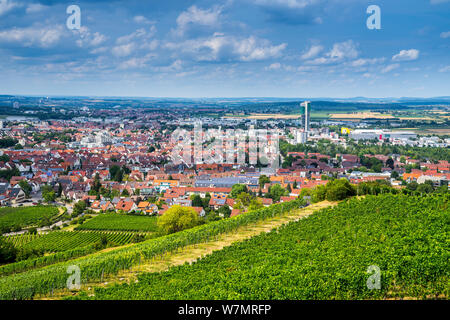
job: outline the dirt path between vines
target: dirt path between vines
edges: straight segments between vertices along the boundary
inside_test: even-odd
[[[115,275],[108,275],[104,277],[102,281],[93,282],[82,286],[81,290],[91,293],[94,287],[107,287],[115,284],[137,282],[137,276],[144,272],[159,272],[167,270],[171,267],[186,263],[191,263],[207,255],[211,254],[215,251],[231,245],[236,242],[240,242],[265,232],[269,232],[288,223],[300,220],[302,218],[310,215],[317,210],[336,205],[337,202],[324,201],[319,203],[313,204],[305,208],[294,210],[282,216],[272,218],[249,225],[238,228],[237,230],[219,235],[217,239],[204,243],[186,246],[177,252],[169,253],[163,256],[148,260],[139,265],[135,265],[131,269],[121,271]],[[71,292],[67,290],[58,290],[58,292],[54,292],[52,296],[36,297],[36,299],[57,299],[68,296],[77,294],[77,292]]]

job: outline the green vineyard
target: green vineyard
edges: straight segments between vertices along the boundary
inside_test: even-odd
[[[78,230],[98,230],[121,231],[128,231],[151,232],[157,232],[156,217],[140,216],[133,215],[111,214],[101,214],[96,217],[86,222],[80,226],[75,229]]]
[[[121,245],[130,243],[135,233],[113,232],[78,231],[57,231],[55,232],[51,232],[45,235],[37,236],[31,241],[23,242],[22,248],[41,250],[47,252],[55,252],[64,251],[87,246],[101,240],[102,236],[106,236],[107,241],[116,245]],[[13,240],[16,246],[21,242],[20,238],[34,237],[29,235],[24,235],[20,236],[15,236]]]
[[[45,294],[50,292],[54,289],[66,288],[67,282],[67,267],[77,265],[81,271],[81,279],[82,285],[90,281],[101,279],[102,275],[113,274],[139,264],[143,261],[152,259],[165,254],[177,251],[186,246],[209,241],[224,233],[230,232],[248,224],[285,214],[304,205],[303,201],[298,200],[279,204],[253,211],[232,218],[217,221],[158,238],[152,239],[132,245],[75,259],[38,268],[17,274],[0,277],[0,299],[31,299],[37,294]],[[43,261],[39,259],[39,265],[43,265]],[[26,266],[22,265],[18,268],[22,269]]]
[[[5,237],[5,241],[6,240],[10,242],[16,247],[21,247],[28,243],[33,241],[37,239],[42,235],[38,234],[19,234],[21,235],[17,235]]]
[[[322,210],[305,219],[286,225],[278,230],[263,234],[215,252],[191,265],[187,264],[172,268],[165,272],[143,274],[138,279],[138,283],[119,285],[109,288],[96,288],[94,299],[303,299],[358,299],[413,298],[449,298],[449,221],[450,215],[449,196],[414,197],[399,195],[368,196],[362,200],[352,199],[332,208]],[[371,267],[380,269],[380,288],[374,288],[368,286]],[[84,294],[82,298],[91,298]]]
[[[44,219],[50,219],[59,214],[58,208],[51,206],[32,206],[30,207],[24,207],[14,208],[10,207],[0,208],[0,230],[5,230],[17,227],[23,228],[23,227],[37,224]]]

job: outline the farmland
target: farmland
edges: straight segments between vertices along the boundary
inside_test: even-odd
[[[109,214],[101,214],[76,228],[78,230],[98,230],[121,231],[128,231],[151,232],[157,232],[156,217],[141,216],[133,215]]]
[[[99,242],[104,235],[107,241],[116,245],[121,245],[130,243],[134,233],[116,232],[106,232],[84,231],[63,231],[57,232],[51,232],[45,235],[37,236],[32,240],[30,241],[21,240],[22,237],[34,237],[29,235],[23,235],[12,237],[11,241],[17,246],[29,249],[41,250],[45,252],[55,252],[64,251],[87,246]],[[20,243],[24,243],[21,246]]]
[[[67,267],[75,264],[82,270],[81,283],[85,284],[91,281],[101,279],[103,275],[116,274],[120,271],[128,269],[145,261],[177,251],[187,246],[206,242],[222,234],[230,233],[244,226],[285,214],[304,204],[301,200],[278,204],[247,213],[228,219],[216,221],[193,228],[158,238],[149,240],[136,244],[93,254],[89,251],[86,256],[67,261],[67,257],[60,257],[64,262],[49,265],[46,261],[39,260],[38,265],[45,266],[17,274],[0,277],[0,299],[28,299],[40,294],[50,293],[53,289],[61,289],[66,287],[67,279]],[[28,264],[24,261],[24,265],[20,265],[16,269],[23,271]],[[58,261],[59,257],[55,257],[50,260]]]
[[[22,228],[27,226],[36,225],[40,222],[44,220],[49,220],[56,216],[59,212],[57,208],[52,206],[31,206],[33,207],[7,208],[0,208],[0,229],[5,230],[13,228]]]
[[[137,283],[119,285],[108,288],[97,288],[92,298],[97,299],[355,299],[418,298],[449,298],[448,242],[448,220],[450,212],[448,195],[421,197],[398,195],[382,195],[350,200],[336,207],[322,210],[305,219],[292,223],[278,230],[260,235],[215,252],[191,265],[182,265],[160,273],[147,273],[140,276]],[[367,286],[368,266],[377,266],[381,271],[380,290],[370,290]]]

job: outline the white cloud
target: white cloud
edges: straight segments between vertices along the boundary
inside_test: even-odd
[[[137,17],[136,15],[133,19],[134,22],[140,24],[153,24],[156,22],[147,19],[146,17],[139,15]]]
[[[381,58],[365,59],[362,58],[360,59],[355,60],[350,64],[354,67],[360,67],[368,65],[373,65],[379,63],[383,63],[385,60],[385,58]]]
[[[0,0],[0,16],[1,16],[9,11],[15,7],[21,6],[19,4],[14,2],[10,0]]]
[[[265,5],[276,6],[285,7],[293,9],[302,9],[308,6],[315,4],[319,2],[319,0],[255,0],[254,2],[259,5]]]
[[[291,65],[286,65],[276,62],[277,63],[273,63],[267,67],[265,67],[265,70],[272,71],[278,70],[282,70],[290,72],[296,71],[296,67],[290,66]]]
[[[381,73],[387,73],[398,68],[401,65],[397,64],[391,64],[385,67],[381,70]]]
[[[3,31],[0,31],[0,42],[15,43],[21,45],[25,47],[31,47],[35,46],[45,48],[51,47],[57,43],[63,35],[64,31],[63,27],[60,25],[56,25],[54,26],[49,26],[41,27],[35,26],[24,28],[15,28]]]
[[[43,10],[46,8],[47,8],[47,6],[39,4],[40,3],[32,3],[27,6],[26,11],[27,14],[30,14],[42,11]]]
[[[116,57],[125,57],[130,55],[135,49],[135,44],[133,43],[127,43],[129,44],[125,44],[113,47],[112,52]]]
[[[352,40],[347,40],[349,41],[334,44],[332,49],[329,53],[328,56],[332,59],[339,59],[349,58],[353,59],[357,57],[358,56],[358,52],[355,45]]]
[[[116,45],[112,49],[112,53],[117,57],[126,57],[139,50],[148,50],[152,51],[156,49],[159,44],[157,40],[151,38],[156,32],[156,28],[153,24],[149,29],[141,28],[130,34],[120,37],[116,39]]]
[[[123,62],[119,64],[118,68],[123,70],[124,69],[129,69],[142,68],[147,66],[148,61],[152,59],[155,56],[151,54],[148,54],[143,57],[134,57]]]
[[[138,40],[140,41],[148,39],[154,36],[156,32],[156,28],[153,24],[149,29],[141,28],[132,33],[118,38],[116,41],[117,44],[124,44],[128,43],[132,41]]]
[[[318,67],[310,66],[299,66],[297,69],[298,72],[306,72],[313,71]]]
[[[309,50],[302,54],[301,58],[305,60],[314,58],[315,57],[323,50],[323,47],[320,45],[312,45]]]
[[[252,36],[247,38],[239,38],[232,36],[226,36],[216,32],[212,37],[192,40],[187,40],[183,42],[168,43],[164,46],[171,50],[191,54],[194,59],[200,61],[249,61],[264,60],[270,58],[275,58],[281,55],[282,51],[286,48],[287,44],[273,45],[267,39],[258,39]]]
[[[91,33],[88,27],[84,26],[83,26],[78,30],[73,30],[73,33],[79,35],[80,39],[79,38],[76,42],[79,47],[84,47],[86,46],[91,47],[95,47],[100,45],[106,41],[107,37],[102,34],[98,32]]]
[[[392,60],[395,61],[410,61],[418,59],[420,53],[419,50],[413,49],[409,49],[411,50],[402,50],[397,54],[392,57]]]
[[[444,67],[439,70],[439,72],[443,72],[442,73],[446,72],[450,72],[450,65],[445,67]]]
[[[450,31],[446,32],[442,32],[440,35],[441,38],[445,39],[450,37]]]
[[[216,6],[210,9],[203,10],[193,5],[188,10],[181,13],[176,20],[177,24],[177,29],[173,31],[177,35],[183,35],[189,27],[189,25],[193,25],[193,24],[205,26],[215,26],[219,24],[219,20],[222,9],[221,7]]]
[[[334,44],[331,50],[322,57],[306,62],[315,65],[320,65],[341,62],[348,59],[355,59],[358,57],[359,53],[357,49],[357,45],[351,40],[343,42]]]
[[[182,68],[182,61],[178,59],[171,64],[167,66],[156,67],[152,70],[159,72],[177,72],[181,70]]]
[[[273,63],[268,67],[265,69],[270,70],[279,70],[281,68],[281,64],[277,62],[278,63]]]

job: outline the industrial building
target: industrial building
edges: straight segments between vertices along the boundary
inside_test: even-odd
[[[409,140],[418,138],[414,132],[394,132],[386,130],[376,129],[371,130],[369,129],[358,129],[353,131],[349,135],[349,137],[356,140],[365,140],[380,139],[378,140],[387,139],[404,139]]]

